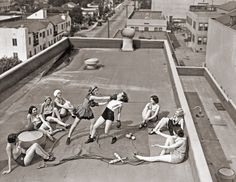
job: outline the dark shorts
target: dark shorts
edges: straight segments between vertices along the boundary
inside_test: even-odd
[[[25,166],[24,161],[24,159],[26,155],[22,153],[16,158],[18,159],[15,159],[16,163],[20,165],[21,166]]]
[[[175,131],[176,134],[176,132],[180,127],[181,129],[181,125],[177,124],[174,124],[172,120],[170,119],[169,118],[168,125],[168,129],[171,136],[173,136]]]
[[[48,114],[44,114],[44,115],[45,120],[48,116],[52,116],[52,113]]]
[[[102,116],[105,120],[109,120],[114,121],[114,112],[110,110],[110,109],[106,107],[106,108],[103,113]]]
[[[37,129],[39,129],[43,123],[41,123],[43,122],[39,123],[37,125],[36,124],[34,128]]]

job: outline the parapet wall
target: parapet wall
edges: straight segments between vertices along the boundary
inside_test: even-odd
[[[51,46],[43,51],[27,60],[28,61],[23,62],[9,70],[4,73],[0,75],[0,92],[2,92],[6,90],[24,78],[28,75],[36,70],[41,66],[46,63],[50,60],[66,51],[68,47],[69,49],[70,44],[67,38],[65,38]]]
[[[70,37],[69,40],[72,45],[75,49],[86,48],[116,48],[120,49],[122,46],[122,39],[114,38],[93,38],[75,37]],[[135,50],[136,49],[143,48],[164,48],[164,46],[163,41],[144,40],[134,39],[133,41]]]

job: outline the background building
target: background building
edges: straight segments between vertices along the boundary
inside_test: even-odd
[[[137,31],[166,31],[167,27],[167,21],[160,11],[141,10],[137,11],[136,10],[128,20],[127,18],[127,27],[129,27],[133,28]]]
[[[234,84],[236,79],[236,43],[236,11],[235,11],[217,18],[211,18],[209,21],[208,39],[206,59],[206,65],[220,86],[224,91],[227,96],[232,100],[235,105],[236,101],[236,85]]]
[[[152,10],[157,11],[162,11],[165,16],[169,18],[171,16],[175,17],[176,18],[186,18],[186,14],[189,9],[189,6],[192,5],[196,5],[199,3],[207,3],[216,5],[218,4],[222,4],[227,2],[231,0],[152,0]]]
[[[190,46],[193,50],[194,51],[206,51],[207,37],[208,26],[208,22],[209,18],[218,16],[219,14],[216,10],[216,8],[210,5],[204,4],[206,5],[194,5],[190,6],[188,13],[187,11],[186,20],[186,30],[187,28],[186,35],[186,41],[189,48]]]
[[[24,61],[32,56],[37,54],[58,41],[66,34],[71,31],[71,18],[66,14],[60,14],[48,17],[45,10],[41,10],[33,14],[26,19],[14,21],[5,22],[0,24],[0,57],[14,57]]]

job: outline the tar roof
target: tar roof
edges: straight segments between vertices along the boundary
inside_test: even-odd
[[[236,9],[236,1],[231,1],[226,3],[225,3],[221,5],[216,5],[217,8],[220,9],[224,10],[229,12],[235,9]]]
[[[232,12],[222,16],[215,18],[214,19],[219,22],[225,25],[225,26],[229,26],[233,29],[236,30],[236,25],[231,26],[231,22],[230,24],[231,20],[231,17],[236,17],[236,10]]]
[[[162,17],[162,12],[160,11],[149,11],[141,10],[143,11],[138,11],[134,12],[134,13],[131,18],[132,19],[164,19],[163,15]]]
[[[63,22],[66,21],[62,19],[61,15],[56,15],[52,16],[49,16],[48,19],[50,21],[54,24],[58,24]]]

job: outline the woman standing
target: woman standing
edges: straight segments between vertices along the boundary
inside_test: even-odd
[[[55,122],[60,125],[66,127],[64,128],[69,128],[70,126],[70,124],[66,124],[61,121],[59,112],[58,111],[54,106],[52,101],[51,97],[47,96],[41,106],[40,113],[43,117],[43,119],[44,119],[49,122]]]
[[[109,135],[109,131],[112,124],[115,118],[114,113],[115,110],[118,110],[117,119],[118,123],[120,123],[120,121],[122,105],[123,102],[128,102],[128,97],[126,93],[124,92],[120,92],[122,93],[117,94],[116,98],[112,98],[115,100],[110,100],[101,116],[99,117],[94,125],[90,136],[87,142],[85,143],[89,143],[94,141],[96,139],[94,138],[97,128],[105,122],[105,133],[108,137]],[[117,141],[117,137],[115,136],[111,136],[112,138],[111,144],[115,143]]]
[[[110,99],[110,96],[106,96],[102,97],[101,96],[97,96],[98,91],[98,87],[96,86],[94,86],[89,89],[88,93],[84,99],[83,103],[76,108],[73,113],[76,117],[69,131],[68,136],[66,142],[67,145],[69,145],[71,141],[71,136],[74,130],[79,123],[82,119],[90,120],[91,124],[90,125],[90,132],[91,134],[92,130],[95,120],[94,119],[94,115],[92,110],[91,107],[93,107],[106,104],[106,102],[102,103],[97,103],[93,100],[106,100]]]
[[[17,136],[19,135],[15,134],[9,134],[7,139],[7,143],[6,150],[8,158],[8,168],[10,168],[2,173],[3,174],[7,174],[11,172],[12,170],[12,162],[11,164],[12,158],[18,165],[23,166],[28,166],[31,162],[36,154],[43,158],[45,162],[46,161],[54,161],[55,159],[55,157],[54,157],[45,151],[39,144],[35,143],[33,144],[26,150],[20,146],[20,141],[18,141]]]
[[[160,108],[159,104],[158,106],[159,100],[159,99],[156,95],[152,95],[150,98],[150,102],[148,103],[147,103],[142,112],[142,119],[143,119],[140,125],[139,124],[139,129],[144,128],[142,127],[147,127],[147,122],[150,121],[157,121],[158,119],[158,115]]]

